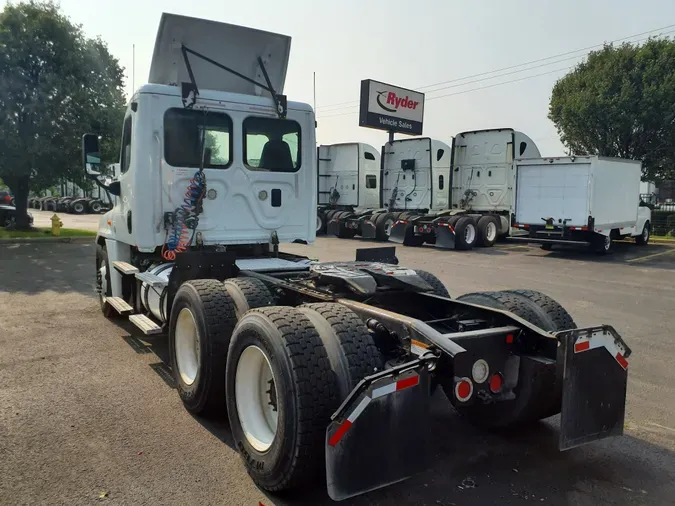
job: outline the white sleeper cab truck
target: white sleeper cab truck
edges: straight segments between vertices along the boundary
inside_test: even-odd
[[[490,427],[511,427],[561,413],[560,448],[565,449],[623,433],[628,347],[611,325],[577,329],[571,316],[550,297],[528,290],[474,293],[451,299],[445,286],[431,273],[397,266],[393,247],[356,250],[356,261],[321,263],[280,251],[284,243],[315,240],[317,190],[314,111],[307,104],[288,101],[282,93],[290,51],[290,37],[217,22],[166,14],[162,15],[148,81],[132,95],[123,123],[119,178],[106,184],[97,169],[100,163],[98,135],[83,135],[83,159],[88,175],[118,197],[113,209],[102,217],[96,241],[96,283],[104,316],[125,316],[145,334],[167,334],[175,387],[187,411],[205,416],[227,413],[233,440],[251,477],[260,488],[273,492],[325,483],[331,499],[340,500],[394,483],[424,469],[433,450],[430,435],[430,398],[433,386],[440,385],[451,404],[472,424]],[[405,197],[415,199],[405,167]]]
[[[601,254],[611,252],[613,240],[633,237],[638,245],[646,245],[649,241],[651,226],[651,207],[640,199],[641,162],[636,161],[595,156],[574,156],[570,157],[532,159],[517,161],[517,185],[514,227],[526,231],[527,235],[510,238],[515,241],[539,243],[543,249],[550,250],[555,244],[563,244],[589,247]]]
[[[380,153],[373,147],[364,143],[341,143],[343,144],[322,145],[317,148],[318,180],[318,195],[317,234],[326,233],[327,225],[335,214],[346,215],[366,216],[372,214],[374,208],[379,207],[380,195],[379,185],[380,173]]]
[[[516,157],[539,156],[539,151],[533,141],[523,133],[508,129],[493,129],[460,133],[453,140],[452,147],[436,144],[408,154],[419,158],[406,158],[393,149],[389,160],[385,157],[386,167],[383,171],[383,193],[396,191],[396,199],[389,202],[389,211],[394,213],[395,222],[389,240],[416,247],[428,242],[444,249],[471,249],[474,245],[491,247],[499,237],[509,235],[515,180],[513,161]],[[430,186],[420,191],[419,180]],[[425,152],[426,159],[419,157],[421,152]]]

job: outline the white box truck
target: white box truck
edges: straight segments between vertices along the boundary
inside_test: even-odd
[[[651,223],[651,209],[641,202],[640,191],[641,163],[636,161],[596,156],[572,156],[553,158],[525,159],[516,161],[516,190],[514,227],[529,232],[524,236],[511,237],[511,240],[543,244],[542,249],[551,249],[554,244],[571,244],[590,247],[600,253],[608,253],[612,248],[612,240],[633,236],[637,244],[646,245],[649,239]]]

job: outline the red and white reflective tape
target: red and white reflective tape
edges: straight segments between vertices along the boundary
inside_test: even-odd
[[[401,390],[415,386],[419,384],[419,374],[414,375],[392,383],[373,389],[370,396],[366,395],[357,405],[347,418],[341,423],[337,429],[329,439],[329,445],[335,447],[372,400],[382,397]]]
[[[612,355],[625,371],[628,367],[628,362],[625,357],[626,350],[620,345],[619,345],[611,334],[597,334],[589,338],[584,336],[578,338],[574,345],[574,352],[579,353],[598,348],[603,347]]]

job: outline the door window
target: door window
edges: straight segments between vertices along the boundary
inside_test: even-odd
[[[132,125],[132,117],[130,114],[125,120],[123,126],[120,167],[120,172],[125,173],[129,169],[131,158]]]

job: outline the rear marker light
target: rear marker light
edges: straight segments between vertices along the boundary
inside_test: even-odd
[[[458,401],[462,402],[466,402],[472,396],[473,390],[473,385],[468,378],[462,378],[456,383],[455,388],[455,395]]]
[[[495,394],[500,392],[502,388],[503,384],[503,379],[500,373],[495,373],[490,380],[490,384],[489,384],[491,392],[495,393]]]
[[[512,334],[508,334],[506,337],[506,343],[508,344],[512,344],[514,341],[514,335]]]

